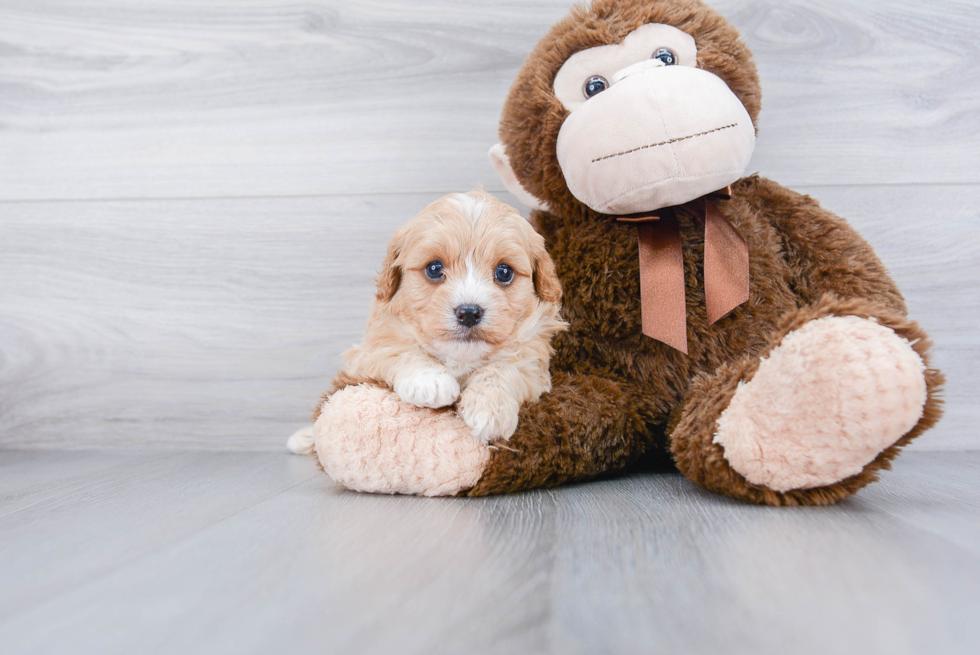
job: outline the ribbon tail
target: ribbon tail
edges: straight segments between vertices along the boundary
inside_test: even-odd
[[[705,221],[704,273],[707,315],[709,326],[749,299],[749,257],[748,248],[745,242],[728,220],[721,215],[715,201],[708,199],[705,203]]]
[[[684,353],[688,353],[687,334],[687,316],[682,245],[677,220],[673,211],[664,211],[660,220],[636,224],[638,234],[642,325],[644,334]]]

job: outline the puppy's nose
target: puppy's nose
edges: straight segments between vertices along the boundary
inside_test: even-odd
[[[480,306],[474,305],[460,305],[455,310],[456,317],[458,322],[465,327],[470,328],[479,323],[482,318],[483,310]]]

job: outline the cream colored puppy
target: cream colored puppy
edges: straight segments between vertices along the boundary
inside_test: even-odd
[[[482,191],[447,196],[431,204],[396,233],[388,248],[364,342],[344,353],[348,374],[386,381],[404,402],[435,409],[456,404],[456,410],[477,437],[488,442],[511,437],[517,427],[519,407],[551,389],[549,369],[552,337],[567,326],[559,317],[561,290],[554,266],[541,238],[517,211],[488,194]]]
[[[344,353],[347,375],[385,382],[404,402],[435,409],[453,405],[476,437],[487,442],[510,439],[516,429],[520,405],[534,401],[551,388],[549,369],[552,337],[567,327],[559,317],[561,290],[555,269],[542,238],[516,210],[483,191],[451,195],[434,202],[397,231],[388,247],[364,341]],[[288,446],[296,452],[312,452],[312,431],[305,428],[291,438]]]

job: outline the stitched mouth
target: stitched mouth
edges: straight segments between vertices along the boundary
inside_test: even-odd
[[[738,123],[734,123],[725,126],[716,128],[698,133],[671,139],[661,142],[642,146],[597,158],[590,162],[594,163],[648,149],[669,145],[674,143],[707,135],[736,127]]]

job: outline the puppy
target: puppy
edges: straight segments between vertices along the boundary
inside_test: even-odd
[[[559,317],[561,290],[552,260],[545,249],[544,240],[517,211],[482,190],[465,194],[452,194],[434,202],[397,231],[387,250],[364,340],[343,354],[347,369],[338,378],[375,380],[389,385],[402,401],[423,407],[438,408],[456,405],[455,410],[478,438],[486,442],[509,439],[516,430],[520,405],[534,401],[551,388],[549,369],[552,336],[568,327]],[[290,439],[291,450],[310,453],[313,433],[307,428]]]

